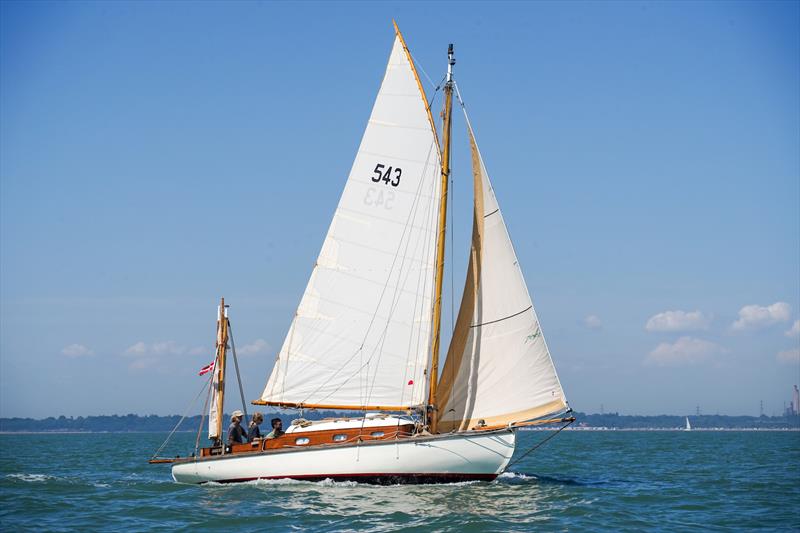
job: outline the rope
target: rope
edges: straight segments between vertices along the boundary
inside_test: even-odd
[[[231,344],[232,353],[234,360],[235,367],[241,400],[244,413],[246,428],[249,423],[245,399],[244,398],[243,388],[239,369],[238,360],[236,355],[235,346],[234,340],[232,334],[232,330],[229,319],[228,322],[228,334]]]
[[[195,457],[198,454],[200,438],[204,424],[205,418],[208,411],[208,407],[211,396],[211,387],[209,387],[208,391],[201,416],[201,420],[198,429],[196,437],[195,448]],[[219,440],[221,440],[221,436],[218,436]]]
[[[158,455],[166,446],[169,441],[180,425],[187,417],[189,411],[200,396],[210,384],[211,378],[209,379],[194,399],[190,403],[187,407],[183,415],[176,425],[169,434],[163,443],[153,455],[150,459],[155,459]]]
[[[512,466],[520,461],[529,454],[547,442],[575,421],[574,417],[573,419],[569,421],[563,426],[543,440],[528,450],[515,460],[505,467],[508,469]]]
[[[320,403],[334,394],[357,375],[360,375],[364,368],[369,365],[378,348],[377,344],[368,357],[366,363],[363,362],[363,348],[375,322],[387,291],[393,273],[410,225],[412,226],[416,216],[419,200],[419,194],[425,180],[421,179],[415,192],[414,208],[409,213],[391,265],[389,269],[389,274],[383,287],[374,311],[359,347],[327,380],[307,395],[305,403],[321,389],[329,384],[357,355],[361,354],[362,360],[358,368],[352,373],[335,389],[319,400]],[[378,340],[383,338],[388,327],[388,322],[391,318],[395,305],[390,303],[389,316],[387,320],[387,325]],[[435,143],[430,144],[426,158],[426,162],[429,158]],[[405,256],[401,261],[400,269],[406,260]],[[423,175],[427,168],[427,163],[423,170]],[[401,273],[397,273],[399,281]]]

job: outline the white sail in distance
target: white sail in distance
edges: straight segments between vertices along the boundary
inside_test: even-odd
[[[482,422],[488,426],[503,425],[537,418],[566,410],[567,402],[557,375],[501,212],[468,120],[467,125],[471,145],[475,195],[472,245],[465,287],[454,333],[440,378],[437,401],[438,431],[467,431]]]
[[[413,406],[425,403],[426,369],[429,360],[437,219],[440,194],[440,159],[438,143],[425,97],[409,55],[398,31],[375,104],[337,208],[307,286],[260,400],[254,403],[353,406]]]

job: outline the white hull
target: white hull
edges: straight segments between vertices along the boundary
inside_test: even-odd
[[[515,447],[515,433],[511,430],[493,431],[418,437],[340,445],[331,445],[273,450],[255,454],[218,456],[176,463],[172,467],[173,478],[178,482],[188,483],[221,482],[236,482],[260,479],[275,479],[286,478],[312,480],[332,479],[361,481],[386,484],[446,482],[470,480],[490,480],[502,473],[512,457]]]

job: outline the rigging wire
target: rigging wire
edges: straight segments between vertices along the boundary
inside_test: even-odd
[[[556,431],[540,442],[528,450],[515,460],[510,463],[506,466],[506,471],[512,466],[520,461],[529,454],[547,442],[554,437],[563,430],[574,422],[575,422],[575,418],[570,419],[566,419],[567,423]]]
[[[359,354],[363,357],[362,351],[369,335],[376,320],[391,280],[391,275],[388,275],[383,287],[374,311],[357,351],[350,356],[328,379],[308,394],[305,402],[321,389],[326,386]],[[406,238],[406,234],[409,229],[409,225],[413,226],[413,219],[411,218],[416,212],[416,207],[407,217],[400,240],[396,249],[392,263],[389,268],[389,273],[394,272],[402,246]],[[353,378],[361,373],[365,366],[368,366],[371,361],[374,354],[378,347],[375,346],[367,359],[366,364],[362,361],[359,367],[337,387],[318,401],[323,401],[334,394]],[[415,207],[419,199],[419,195],[424,179],[421,179],[419,184],[415,193]],[[432,142],[429,148],[426,161],[430,159],[430,155],[435,143]],[[393,305],[390,303],[389,319],[393,311]],[[385,327],[383,332],[379,338],[385,335]],[[401,262],[401,267],[405,259],[404,257]],[[422,169],[424,174],[426,169]]]
[[[453,177],[452,166],[451,164],[449,175],[450,173],[450,188],[448,194],[448,200],[450,203],[450,238],[451,242],[450,251],[450,255],[451,259],[450,264],[451,276],[450,274],[451,288],[450,296],[451,304],[451,338],[454,331],[454,296],[455,292],[454,285],[454,265],[455,261],[454,254],[454,235],[455,231],[454,216],[454,209],[455,205],[454,198],[454,182]]]
[[[185,410],[183,415],[162,444],[153,455],[150,459],[155,459],[162,450],[164,449],[171,438],[181,424],[187,417],[189,412],[197,400],[205,390],[210,385],[211,381],[211,376],[206,382],[197,395],[189,404]],[[212,375],[213,378],[213,372]]]
[[[414,64],[414,65],[419,66],[420,70],[422,71],[424,75],[427,79],[431,86],[435,86],[433,81],[427,73],[421,63],[418,61],[416,59],[411,53],[409,49],[404,47],[405,51],[410,55],[412,60]],[[438,87],[435,88],[438,90]]]
[[[243,388],[239,370],[238,359],[236,355],[235,345],[232,333],[232,329],[231,327],[230,320],[227,320],[228,324],[228,336],[230,340],[231,344],[231,348],[234,360],[235,367],[239,388],[240,396],[242,403],[245,419],[245,423],[249,424],[247,409],[244,397]]]
[[[208,391],[202,412],[201,413],[201,418],[196,437],[195,446],[195,455],[196,457],[198,452],[199,446],[200,438],[208,409],[209,404],[212,394],[211,395],[212,390],[209,385]],[[218,435],[217,439],[220,441],[222,440],[222,435]],[[213,380],[213,371],[212,373],[212,382]]]

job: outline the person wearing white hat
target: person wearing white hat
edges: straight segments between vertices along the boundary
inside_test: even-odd
[[[228,446],[235,444],[247,443],[247,439],[244,428],[240,425],[243,418],[243,412],[240,410],[235,410],[231,415],[231,423],[228,429],[228,435],[227,442]]]

